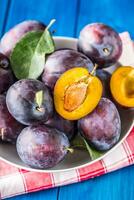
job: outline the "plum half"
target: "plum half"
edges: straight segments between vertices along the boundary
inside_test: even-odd
[[[121,131],[121,122],[120,117],[115,105],[110,100],[106,98],[102,98],[97,106],[92,113],[91,113],[78,121],[78,125],[80,133],[84,136],[87,141],[98,150],[103,151],[110,149],[114,145],[117,143],[120,137]]]
[[[86,68],[78,67],[80,68],[73,68],[63,73],[57,81],[54,88],[54,102],[56,111],[64,118],[70,120],[77,120],[85,116],[89,113],[92,112],[99,102],[102,95],[102,90],[103,90],[101,81],[95,76],[90,73],[89,72]]]
[[[69,146],[69,142],[67,136],[63,133],[53,128],[47,127],[44,125],[39,125],[37,126],[30,126],[24,129],[23,130],[20,134],[17,140],[17,151],[20,157],[24,163],[32,167],[32,168],[45,169],[53,167],[59,163],[64,158],[68,151]]]
[[[50,93],[48,88],[41,82],[37,80],[29,79],[22,79],[13,84],[9,89],[6,96],[6,101],[9,112],[11,113],[13,117],[21,123],[27,125],[34,125],[39,123],[47,121],[52,115],[53,113],[53,101]]]
[[[127,108],[134,108],[134,67],[128,66],[118,67],[113,73],[110,82],[110,86],[112,95],[115,101],[120,105]]]

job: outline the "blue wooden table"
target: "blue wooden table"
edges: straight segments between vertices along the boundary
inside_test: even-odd
[[[76,0],[12,0],[0,0],[0,36],[15,24],[27,19],[36,19],[48,24],[50,19],[54,18],[58,21],[54,24],[56,31],[56,35],[62,36],[66,36],[77,37],[82,27],[88,23],[95,22],[103,22],[110,25],[120,32],[128,29],[133,39],[134,37],[134,1],[132,0]],[[124,169],[90,180],[80,183],[57,188],[53,189],[20,196],[11,198],[9,199],[18,200],[48,200],[80,200],[84,198],[84,200],[119,200],[117,199],[126,200],[134,200],[134,166],[131,166]]]

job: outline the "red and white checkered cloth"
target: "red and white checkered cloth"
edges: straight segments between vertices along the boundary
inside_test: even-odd
[[[45,189],[51,188],[68,184],[78,182],[104,174],[126,166],[130,165],[134,163],[134,127],[129,135],[126,139],[125,139],[123,143],[119,145],[116,149],[106,156],[101,160],[94,163],[94,164],[83,167],[79,169],[75,169],[64,172],[44,173],[39,173],[31,171],[28,171],[14,167],[1,160],[0,161],[0,198],[2,199],[13,196],[26,193],[33,192]],[[134,64],[134,57],[133,46],[128,33],[122,33],[121,36],[124,45],[122,58],[121,59],[124,64],[130,64]],[[124,59],[127,51],[127,59],[129,59],[129,63]]]

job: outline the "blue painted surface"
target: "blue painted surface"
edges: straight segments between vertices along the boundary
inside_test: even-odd
[[[52,18],[56,18],[57,20],[54,28],[56,29],[56,35],[68,36],[77,37],[81,28],[88,23],[95,22],[103,22],[112,26],[119,32],[126,30],[130,32],[132,37],[134,38],[134,0],[93,0],[95,1],[87,0],[32,0],[0,0],[0,35],[14,25],[19,22],[26,19],[36,19],[42,21],[47,24]],[[20,196],[16,197],[10,198],[10,200],[43,200],[41,199],[50,200],[80,200],[84,198],[84,200],[126,200],[134,200],[134,165],[121,170],[93,179],[84,182],[66,186],[61,187],[53,189]]]

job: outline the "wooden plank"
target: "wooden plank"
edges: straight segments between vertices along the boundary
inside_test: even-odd
[[[127,200],[125,199],[133,200],[134,189],[133,184],[134,176],[133,169],[134,171],[134,166],[123,169],[104,176],[89,180],[84,182],[66,186],[60,188],[59,193],[58,200],[75,200],[73,199],[82,200],[80,199],[89,200],[103,200],[101,199],[118,200],[118,199]],[[107,1],[108,0],[98,1],[80,0],[77,10],[78,15],[78,19],[76,21],[76,36],[78,36],[80,31],[86,24],[96,22],[102,22],[110,25],[120,32],[125,31],[123,30],[128,30],[134,38],[133,26],[134,28],[133,13],[133,5],[131,0],[129,4],[126,0],[121,1],[117,0],[115,1],[111,0]]]
[[[4,31],[6,32],[8,30],[13,26],[18,23],[24,20],[31,19],[33,19],[41,21],[45,23],[46,24],[48,24],[51,19],[54,18],[57,20],[54,26],[53,25],[53,29],[56,29],[56,34],[54,35],[65,36],[74,36],[75,32],[76,15],[77,7],[77,0],[70,0],[66,1],[60,0],[52,0],[54,1],[48,0],[43,1],[41,0],[31,0],[27,1],[27,0],[20,1],[12,0],[11,2],[10,9],[8,14],[7,21]],[[45,199],[53,200],[57,199],[58,189],[59,188],[55,188],[55,189],[48,190],[35,193],[26,195],[22,195],[17,197],[10,198],[16,200],[26,199],[33,200],[35,199],[42,200],[44,196]]]
[[[102,22],[107,24],[111,26],[120,32],[125,31],[129,31],[132,37],[134,38],[134,30],[133,32],[134,23],[133,16],[134,18],[133,11],[133,7],[134,3],[133,0],[130,0],[129,3],[125,0],[119,1],[121,0],[104,0],[100,1],[96,0],[94,1],[84,0],[80,0],[80,2],[77,28],[76,35],[78,36],[80,31],[86,24],[94,22]]]
[[[43,1],[39,0],[29,0],[18,1],[12,0],[10,10],[8,17],[6,29],[7,30],[14,25],[19,22],[23,20],[31,18],[43,21],[44,23],[48,23],[51,18],[56,18],[57,20],[55,27],[57,30],[56,35],[72,36],[75,35],[75,29],[77,35],[82,27],[88,23],[98,21],[110,24],[111,25],[119,30],[123,30],[121,29],[132,31],[134,24],[132,12],[133,10],[133,6],[131,6],[132,0],[128,1],[123,0],[119,2],[119,0],[113,1],[114,0],[104,1],[97,1],[81,0],[79,5],[76,5],[76,0],[70,0],[66,1],[58,0]],[[57,198],[57,189],[48,190],[21,196],[10,198],[16,200],[32,200],[36,199],[40,200],[44,199],[53,200],[57,199],[62,200],[77,200],[81,199],[88,200],[99,200],[106,199],[110,200],[115,199],[115,200],[119,199],[126,200],[126,199],[133,200],[134,189],[133,185],[134,175],[134,166],[100,177],[87,181],[80,183],[62,187],[59,192],[59,196]],[[3,10],[2,4],[4,5],[6,1],[1,1],[0,6]],[[76,10],[78,14],[78,21],[76,18]],[[4,11],[0,9],[2,13]],[[3,14],[0,15],[3,16]]]
[[[37,192],[23,195],[18,196],[10,198],[8,199],[11,200],[57,200],[57,189],[55,188],[56,189],[51,189]]]
[[[134,176],[134,166],[130,166],[130,167],[116,171],[106,175],[85,181],[84,182],[66,186],[62,187],[61,187],[58,200],[75,200],[73,199],[79,200],[83,200],[81,199],[88,200],[120,200],[118,199],[125,200],[133,200],[134,198],[134,188],[133,184]]]
[[[66,1],[60,0],[52,0],[54,1],[48,0],[43,1],[41,0],[26,0],[20,1],[12,0],[9,13],[5,31],[6,31],[14,25],[24,20],[29,19],[34,19],[39,20],[45,23],[46,24],[48,24],[51,19],[54,18],[57,20],[53,28],[57,30],[55,35],[62,36],[60,35],[67,36],[73,36],[74,33],[76,8],[77,0],[70,0]]]
[[[5,1],[0,1],[0,39],[3,34],[3,32],[4,26],[6,22],[7,16],[9,5],[9,0],[3,0]]]

